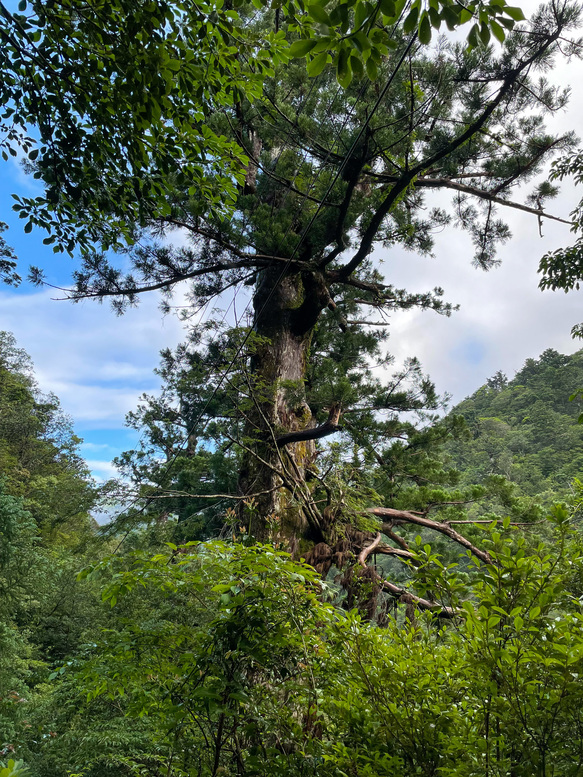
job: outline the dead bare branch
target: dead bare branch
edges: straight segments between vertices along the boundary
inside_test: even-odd
[[[459,544],[470,551],[477,558],[488,565],[493,564],[492,559],[488,553],[475,546],[466,538],[454,530],[446,523],[442,523],[420,516],[408,511],[397,510],[390,508],[374,507],[376,508],[369,508],[366,512],[380,518],[387,518],[391,521],[388,527],[390,531],[395,524],[404,523],[409,523],[441,533]],[[381,531],[384,531],[384,527],[381,527]]]

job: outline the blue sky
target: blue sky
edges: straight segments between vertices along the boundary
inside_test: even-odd
[[[25,280],[18,288],[0,285],[0,329],[12,332],[34,361],[37,378],[42,389],[58,395],[65,410],[73,419],[77,434],[85,440],[81,451],[99,480],[111,472],[111,458],[135,444],[136,433],[124,427],[124,415],[136,405],[140,393],[157,390],[159,382],[153,372],[161,348],[178,344],[184,331],[175,316],[162,317],[158,309],[158,298],[151,297],[121,318],[113,314],[108,305],[91,302],[71,303],[53,299],[61,295],[53,290],[33,287]],[[0,220],[9,224],[10,230],[3,235],[18,254],[21,274],[25,278],[29,264],[41,265],[46,271],[48,281],[56,285],[68,285],[74,262],[70,257],[53,253],[51,248],[41,244],[45,234],[38,229],[27,235],[23,231],[24,222],[12,211],[12,192],[30,195],[36,191],[37,182],[23,173],[15,161],[2,164],[0,191]]]
[[[500,368],[511,378],[528,357],[536,357],[548,346],[569,354],[583,345],[570,339],[570,327],[583,320],[582,294],[540,293],[536,267],[541,254],[570,242],[569,227],[551,222],[544,224],[544,239],[539,237],[536,219],[515,211],[508,214],[514,237],[501,251],[502,267],[486,274],[471,267],[472,250],[467,236],[451,229],[436,238],[436,259],[421,258],[401,251],[376,252],[390,282],[413,291],[424,291],[438,285],[444,287],[448,301],[461,304],[461,310],[448,319],[414,310],[393,314],[389,347],[399,363],[409,356],[417,355],[441,392],[451,393],[455,402],[472,392]],[[107,306],[88,301],[76,304],[54,301],[55,292],[30,286],[26,281],[17,289],[0,285],[0,330],[9,330],[32,357],[41,389],[57,393],[64,409],[74,419],[76,432],[85,440],[81,451],[98,479],[111,474],[111,458],[134,445],[137,436],[124,427],[124,415],[135,407],[140,393],[156,391],[159,382],[153,373],[160,349],[178,344],[183,335],[182,324],[173,316],[162,317],[156,296],[145,297],[139,307],[118,319]],[[50,283],[67,285],[75,261],[42,245],[43,232],[23,233],[23,223],[12,211],[11,192],[30,196],[38,185],[12,161],[2,164],[0,178],[0,219],[11,226],[4,236],[18,253],[23,276],[29,264],[44,266]],[[554,120],[556,129],[583,127],[583,97],[576,90],[569,110]],[[568,185],[550,209],[565,218],[583,193]],[[578,84],[583,76],[583,64],[574,62],[553,72],[554,82]]]

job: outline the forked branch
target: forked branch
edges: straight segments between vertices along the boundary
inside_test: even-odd
[[[387,533],[392,530],[393,526],[400,523],[409,523],[438,532],[446,536],[470,551],[474,556],[483,562],[490,565],[493,561],[490,555],[476,546],[446,523],[437,522],[408,511],[397,510],[390,508],[375,507],[367,509],[367,513],[374,515],[382,519],[387,519],[391,522],[386,525]],[[383,524],[380,531],[384,533],[385,526]]]
[[[378,582],[382,589],[403,603],[412,604],[421,610],[427,610],[435,612],[441,617],[451,618],[456,616],[458,613],[454,608],[444,605],[439,602],[427,599],[417,596],[402,588],[382,578],[378,574]],[[367,559],[376,548],[380,545],[381,537],[380,531],[371,544],[362,550],[358,558],[359,563],[363,568],[367,567]]]

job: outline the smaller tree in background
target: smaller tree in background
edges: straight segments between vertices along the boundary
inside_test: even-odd
[[[94,558],[104,551],[103,544],[96,541],[95,526],[89,511],[95,500],[95,489],[78,451],[79,439],[73,434],[70,421],[61,411],[56,397],[43,395],[36,384],[31,360],[9,333],[0,334],[0,758],[11,756],[29,734],[43,738],[50,735],[50,727],[31,731],[29,719],[35,706],[49,690],[46,684],[52,663],[72,655],[88,633],[99,628],[102,621],[97,605],[98,593],[88,585],[82,589],[76,584],[75,577],[85,555]]]
[[[464,417],[471,436],[465,441],[449,447],[453,462],[463,473],[464,483],[479,483],[491,475],[503,475],[516,485],[517,494],[538,500],[548,508],[555,500],[570,500],[572,479],[579,477],[583,463],[583,431],[578,422],[580,403],[568,400],[572,387],[583,384],[583,352],[567,356],[548,348],[538,359],[529,358],[512,380],[502,386],[493,388],[490,381],[451,411]]]

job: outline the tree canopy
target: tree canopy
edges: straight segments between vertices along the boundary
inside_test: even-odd
[[[59,251],[99,244],[107,246],[134,242],[134,227],[168,212],[168,190],[174,185],[193,192],[211,209],[223,214],[232,208],[247,160],[242,146],[209,126],[208,118],[213,112],[262,97],[264,80],[273,75],[273,68],[294,56],[309,56],[311,73],[334,61],[340,82],[349,83],[353,67],[372,76],[391,42],[391,30],[404,18],[407,31],[418,30],[419,39],[429,43],[432,29],[445,24],[451,29],[471,20],[470,41],[502,39],[523,13],[503,0],[492,2],[473,0],[462,7],[451,0],[437,0],[427,7],[419,0],[385,0],[376,4],[355,0],[326,11],[326,3],[281,2],[269,13],[264,1],[231,3],[215,2],[112,2],[66,0],[53,3],[22,0],[15,11],[0,5],[0,62],[1,150],[4,158],[21,154],[47,189],[40,197],[17,197],[17,207],[26,222],[25,231],[38,224],[51,232],[45,240]],[[256,25],[255,17],[269,17],[266,24]]]
[[[568,357],[548,348],[538,359],[529,359],[510,381],[501,372],[451,411],[466,420],[470,436],[467,441],[458,441],[451,451],[456,467],[462,471],[467,482],[480,482],[492,475],[503,475],[515,484],[522,494],[548,500],[568,497],[574,479],[581,477],[583,430],[579,423],[580,403],[575,396],[569,401],[573,389],[582,384],[583,355],[580,351]]]

